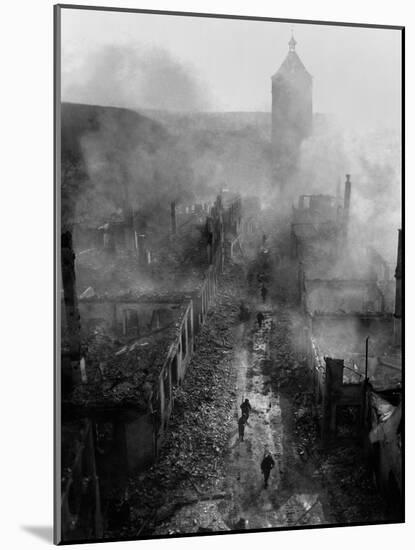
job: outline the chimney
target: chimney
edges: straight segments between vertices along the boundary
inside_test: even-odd
[[[347,238],[350,207],[351,193],[351,186],[350,175],[346,174],[345,190],[344,195],[343,221],[343,226],[344,238]]]
[[[176,234],[177,227],[176,226],[176,205],[175,201],[172,201],[171,204],[171,234],[174,235]]]

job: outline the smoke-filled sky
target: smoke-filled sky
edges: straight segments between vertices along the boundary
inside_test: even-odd
[[[179,111],[270,111],[271,97],[271,76],[277,70],[287,54],[292,24],[286,23],[170,16],[163,15],[62,9],[62,100],[94,104]],[[294,24],[298,54],[313,77],[313,97],[314,111],[335,114],[339,120],[357,128],[391,127],[399,130],[401,114],[401,33],[397,30]]]

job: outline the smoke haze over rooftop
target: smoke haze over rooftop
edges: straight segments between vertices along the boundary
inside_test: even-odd
[[[62,100],[136,108],[149,108],[179,111],[271,111],[271,76],[279,67],[287,54],[292,25],[287,23],[170,16],[151,14],[77,10],[64,10],[62,21]],[[399,130],[401,114],[401,56],[400,31],[391,29],[356,28],[295,23],[294,28],[298,54],[313,78],[313,95],[314,111],[334,114],[341,121],[358,128],[392,127]]]

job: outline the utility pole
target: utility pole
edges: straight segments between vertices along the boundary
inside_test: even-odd
[[[368,385],[368,362],[369,340],[369,336],[366,337],[365,344],[365,376],[363,384],[362,395],[361,423],[361,430],[363,430],[367,415],[367,410],[368,400],[367,396],[368,392],[367,393]]]

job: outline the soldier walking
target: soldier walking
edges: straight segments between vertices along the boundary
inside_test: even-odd
[[[240,406],[242,412],[242,416],[245,416],[246,418],[246,424],[249,417],[252,408],[248,399],[246,398],[242,403]]]
[[[268,450],[266,450],[263,459],[261,463],[261,470],[263,474],[264,478],[264,488],[268,488],[268,482],[271,470],[275,467],[275,462],[271,454]]]

